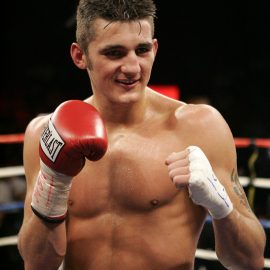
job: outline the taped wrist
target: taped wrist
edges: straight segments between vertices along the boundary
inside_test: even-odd
[[[67,205],[69,194],[71,186],[72,177],[57,172],[47,167],[41,160],[40,164],[41,168],[37,178],[33,192],[32,197],[31,207],[35,215],[36,215],[41,219],[47,222],[52,223],[58,223],[64,221],[66,216],[67,210]]]
[[[195,146],[190,146],[189,149],[190,172],[189,187],[189,193],[191,198],[193,202],[206,208],[214,219],[221,219],[225,217],[233,210],[233,206],[231,201],[224,187],[214,173],[211,165],[209,161],[201,149]]]
[[[213,201],[216,203],[210,204],[209,208],[209,212],[211,216],[215,219],[221,219],[225,217],[230,214],[230,213],[233,209],[233,206],[231,201],[224,187],[217,179],[213,173],[213,177],[212,179],[210,178],[208,179],[215,188],[216,194],[212,194],[215,199],[216,196],[216,200]]]
[[[205,177],[199,173],[193,173],[192,178],[189,185],[189,194],[195,204],[201,205],[208,209],[211,216],[215,219],[221,219],[225,217],[233,210],[233,206],[231,201],[223,185],[219,181],[213,172],[211,176],[210,173],[205,180]]]

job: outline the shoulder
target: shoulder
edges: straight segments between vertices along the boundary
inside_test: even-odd
[[[51,115],[52,114],[47,114],[45,115],[41,115],[36,117],[30,121],[26,128],[25,135],[25,140],[32,139],[36,137],[40,138],[39,137],[40,135],[47,123]]]
[[[225,157],[229,158],[230,156],[233,161],[235,158],[235,145],[233,135],[229,126],[227,122],[219,111],[214,107],[210,105],[202,104],[187,104],[184,106],[177,108],[175,112],[175,116],[177,120],[178,126],[177,132],[180,134],[183,130],[187,137],[187,143],[190,145],[196,145],[200,147],[206,153],[210,160],[216,159],[218,153],[220,153],[220,158]]]
[[[227,123],[219,111],[214,107],[210,105],[206,104],[190,104],[177,100],[167,97],[154,91],[149,88],[148,94],[150,98],[152,106],[153,106],[155,111],[162,114],[167,116],[167,120],[169,120],[174,123],[175,127],[183,128],[192,130],[202,130],[206,133],[211,130],[211,132],[215,131],[220,132],[225,130],[230,131],[230,129]]]
[[[24,140],[24,157],[29,155],[27,154],[30,153],[30,156],[35,153],[38,153],[38,150],[40,137],[46,126],[51,115],[52,114],[47,114],[45,115],[40,115],[32,119],[27,126],[25,131]]]
[[[204,129],[205,132],[210,131],[220,131],[224,129],[228,129],[229,127],[226,121],[218,110],[214,107],[210,105],[204,104],[185,104],[185,106],[181,106],[177,107],[174,113],[178,123],[184,123],[187,127],[191,128],[200,129]]]

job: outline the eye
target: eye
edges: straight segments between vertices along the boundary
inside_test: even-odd
[[[108,50],[110,51],[106,51],[104,54],[105,56],[111,59],[118,59],[124,56],[125,54],[123,51],[119,50]]]
[[[152,46],[148,45],[142,45],[144,46],[139,46],[136,50],[136,54],[139,55],[145,54],[149,52],[150,50],[151,52]]]

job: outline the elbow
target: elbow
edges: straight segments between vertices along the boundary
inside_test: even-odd
[[[263,270],[265,263],[264,253],[266,241],[266,238],[264,234],[262,234],[262,237],[258,239],[254,244],[249,243],[246,249],[245,245],[237,246],[239,247],[232,252],[228,250],[221,249],[216,247],[217,256],[220,261],[226,269],[235,270]]]
[[[65,256],[66,248],[50,245],[31,245],[31,241],[25,236],[23,232],[19,232],[18,239],[17,247],[20,255],[24,263],[24,269],[28,270],[37,269],[41,269],[45,270],[58,269],[63,261]],[[50,263],[48,266],[48,258],[50,258]]]
[[[264,268],[264,257],[260,258],[259,258],[256,260],[251,261],[247,264],[246,264],[240,268],[238,269],[245,270],[243,269],[247,270],[245,269],[254,270],[263,270]],[[233,267],[232,269],[234,269]]]
[[[234,261],[234,263],[232,259],[230,260],[222,260],[220,257],[220,261],[225,268],[231,270],[253,270],[263,270],[264,268],[264,258],[262,255],[261,257],[255,258],[243,259],[239,260],[239,259]]]
[[[264,269],[264,265],[265,263],[264,258],[263,256],[259,258],[255,261],[253,263],[251,270],[260,270]]]

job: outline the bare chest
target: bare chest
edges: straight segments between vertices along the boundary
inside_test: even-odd
[[[165,162],[166,157],[173,151],[177,151],[181,147],[175,138],[167,134],[156,131],[156,134],[148,135],[141,135],[134,133],[126,135],[118,134],[110,138],[108,150],[106,154],[100,161],[94,162],[87,161],[84,169],[74,181],[70,197],[70,207],[75,209],[77,213],[83,211],[89,215],[94,215],[106,211],[111,212],[113,210],[147,211],[169,203],[174,199],[178,192],[170,180]]]

